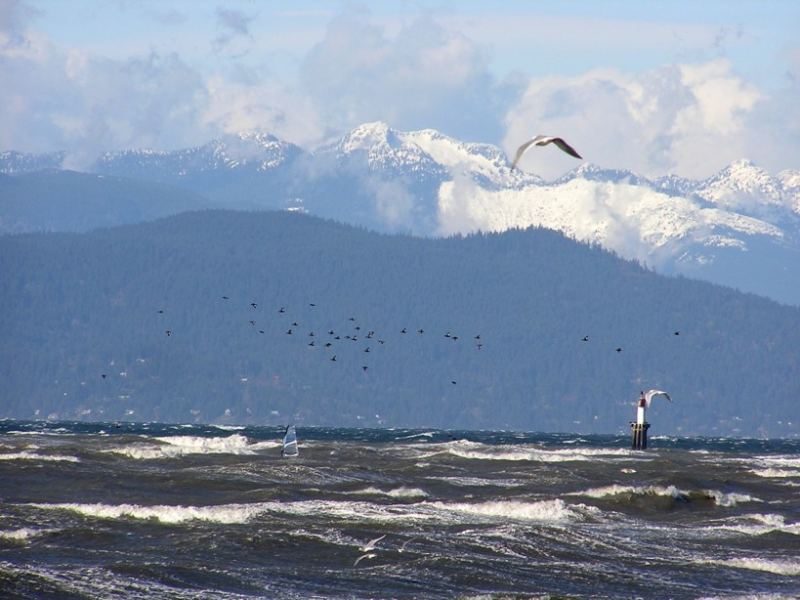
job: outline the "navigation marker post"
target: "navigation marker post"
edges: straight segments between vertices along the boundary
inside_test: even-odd
[[[642,391],[637,402],[637,418],[636,422],[630,422],[632,433],[632,449],[639,450],[643,450],[647,448],[647,432],[650,426],[646,421],[645,411],[655,396],[664,396],[670,403],[671,401],[669,394],[661,390],[651,389],[646,392]]]
[[[645,414],[647,402],[643,391],[637,403],[637,418],[636,422],[630,422],[632,433],[632,449],[639,450],[643,450],[647,448],[647,432],[650,426],[646,421]]]

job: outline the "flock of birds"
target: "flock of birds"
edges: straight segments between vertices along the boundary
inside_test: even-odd
[[[285,320],[279,323],[284,335],[304,339],[306,347],[310,349],[321,348],[329,352],[328,360],[333,363],[341,362],[335,349],[343,344],[361,343],[360,350],[364,356],[360,369],[366,373],[370,367],[367,360],[374,350],[387,344],[387,336],[378,334],[376,330],[363,327],[354,315],[347,318],[347,326],[342,330],[329,327],[317,328],[301,324],[297,315],[303,313],[296,309],[291,312],[287,306],[280,306],[275,312]],[[263,304],[251,300],[248,304],[250,314],[247,322],[252,330],[262,335],[267,333],[258,314]],[[399,336],[412,336],[421,337],[429,334],[424,327],[413,328],[403,327],[399,331]],[[471,336],[471,343],[477,351],[483,350],[484,342],[481,333]],[[454,343],[465,338],[448,330],[442,334],[442,338]],[[164,330],[166,337],[172,337],[175,333],[173,329],[169,328]],[[308,302],[308,309],[313,310],[318,307],[316,302]],[[223,295],[219,298],[224,302],[231,302],[231,296]],[[315,320],[308,314],[304,314],[302,321]],[[160,316],[166,314],[165,309],[161,308],[156,311]],[[457,380],[451,379],[450,383],[456,386]],[[104,372],[101,377],[107,378]]]
[[[364,342],[362,353],[366,356],[372,352],[372,348],[386,344],[386,339],[377,335],[375,330],[361,328],[355,317],[349,317],[351,329],[345,334],[328,327],[318,333],[312,329],[301,332],[301,324],[296,320],[292,319],[290,324],[286,323],[285,335],[300,337],[306,334],[308,348],[320,347],[330,351],[329,362],[338,362],[335,347],[337,343],[356,342]],[[553,144],[568,155],[581,159],[581,155],[561,137],[538,135],[518,147],[510,169],[514,170],[522,157],[528,149],[534,146],[540,147]],[[413,335],[422,336],[427,332],[421,326],[412,332],[408,328],[404,327],[399,331],[400,335]],[[471,337],[475,347],[479,352],[483,347],[483,339],[479,333]],[[260,334],[265,334],[266,330],[260,327],[255,318],[250,318],[247,323]],[[456,343],[461,337],[447,330],[442,337]],[[256,312],[261,304],[252,300],[249,304],[250,310]],[[277,314],[288,315],[287,307],[282,306],[277,310]],[[361,370],[366,373],[369,369],[366,359],[362,361]],[[168,328],[163,331],[167,337],[173,337],[174,330]],[[582,343],[587,343],[591,340],[588,334],[581,338]],[[221,299],[226,302],[231,301],[230,295],[222,295]],[[317,307],[317,303],[309,302],[308,306],[311,310]],[[623,346],[618,346],[613,349],[618,353],[623,352]],[[166,314],[163,308],[156,311],[161,315]],[[455,386],[458,382],[451,378],[450,383]],[[672,335],[679,336],[681,332],[676,330]],[[102,372],[101,376],[104,380],[108,375]],[[369,553],[360,558],[369,557]]]
[[[386,533],[368,542],[359,548],[362,553],[353,563],[353,567],[356,567],[362,561],[376,558],[378,553],[374,552],[379,542],[386,538]],[[404,541],[397,551],[401,553],[404,552],[409,543],[416,540],[418,538],[411,538],[405,541]]]
[[[359,348],[363,360],[359,361],[361,370],[365,373],[370,369],[369,359],[375,351],[387,344],[389,336],[380,334],[374,329],[363,327],[354,315],[349,317],[344,328],[314,327],[307,323],[316,321],[312,314],[296,308],[291,310],[286,306],[281,306],[273,310],[282,320],[272,326],[277,326],[284,336],[290,336],[305,341],[305,346],[309,349],[322,349],[328,352],[327,359],[334,364],[340,362],[341,352],[337,353],[337,348]],[[248,319],[242,318],[242,323],[249,325],[249,329],[263,335],[267,333],[262,321],[263,309],[261,302],[249,301],[247,305]],[[434,335],[450,342],[469,341],[476,351],[481,351],[484,347],[484,339],[480,332],[464,336],[450,330]],[[397,330],[396,335],[400,337],[409,336],[420,337],[432,335],[422,326],[414,328],[404,327]],[[313,311],[319,306],[316,302],[307,302],[308,310]],[[229,295],[221,295],[221,302],[234,303]],[[582,343],[590,343],[590,335],[585,335],[578,340]],[[172,337],[175,331],[168,327],[163,333],[168,337]],[[612,349],[617,353],[623,352],[623,346],[617,346]],[[161,308],[156,311],[160,316],[166,314],[165,309]],[[457,385],[457,379],[450,379],[450,385]],[[675,330],[671,335],[679,336],[681,331]],[[360,346],[350,346],[354,343],[360,343]],[[104,372],[101,377],[107,378]]]

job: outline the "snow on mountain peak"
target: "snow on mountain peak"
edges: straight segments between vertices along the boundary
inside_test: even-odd
[[[390,129],[383,121],[359,125],[331,148],[341,158],[351,158],[358,154],[366,154],[368,168],[373,171],[390,170],[397,174],[415,175],[443,180],[466,174],[483,184],[494,187],[516,186],[542,182],[540,177],[517,170],[511,172],[509,160],[498,147],[490,144],[462,142],[433,129],[425,129],[413,131],[401,131]],[[331,151],[329,147],[321,150],[322,154]]]
[[[762,217],[773,217],[782,210],[791,209],[781,182],[747,159],[741,159],[733,162],[717,174],[700,183],[695,192],[697,196],[722,208],[737,211],[751,216]]]

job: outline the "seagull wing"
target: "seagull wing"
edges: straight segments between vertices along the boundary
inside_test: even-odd
[[[564,152],[578,159],[582,159],[575,149],[568,144],[560,137],[537,135],[532,139],[524,143],[518,148],[513,162],[511,168],[513,170],[525,152],[531,145],[544,146],[553,143]]]
[[[568,144],[561,138],[553,138],[552,141],[556,146],[566,153],[578,159],[583,159],[577,152],[577,151]]]
[[[521,145],[517,150],[512,164],[511,168],[512,172],[525,152],[528,148],[539,140],[541,136],[537,136]]]
[[[655,389],[652,389],[645,392],[645,398],[647,408],[651,405],[653,399],[657,396],[663,396],[670,402],[672,402],[670,397],[667,392]]]
[[[376,544],[386,537],[385,533],[384,535],[369,541],[366,545],[361,548],[362,552],[367,552],[375,548]]]
[[[357,558],[353,564],[354,567],[358,565],[362,560],[367,559],[375,558],[377,554],[371,553],[367,553]]]

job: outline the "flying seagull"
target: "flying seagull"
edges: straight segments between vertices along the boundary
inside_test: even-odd
[[[648,407],[650,406],[654,398],[658,396],[663,396],[670,402],[672,402],[670,397],[667,392],[655,389],[650,389],[644,393],[646,405]]]
[[[374,553],[368,553],[362,555],[357,558],[353,564],[353,567],[357,566],[362,560],[375,558],[377,555]]]
[[[366,544],[360,548],[362,552],[368,552],[374,549],[378,542],[384,539],[386,536],[385,534],[377,538],[371,540]]]
[[[537,136],[521,145],[517,150],[511,169],[513,171],[519,161],[528,148],[533,145],[540,146],[544,146],[553,143],[560,149],[566,153],[578,159],[582,159],[575,149],[568,144],[560,137],[537,135]]]

